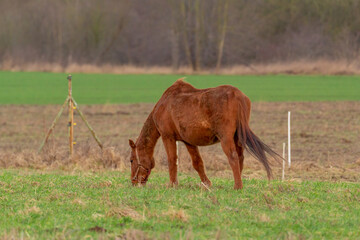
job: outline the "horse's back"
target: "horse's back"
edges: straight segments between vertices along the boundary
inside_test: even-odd
[[[227,114],[224,112],[235,111],[240,106],[250,108],[250,101],[248,97],[238,89],[230,85],[222,85],[214,88],[198,89],[187,83],[181,80],[178,80],[166,90],[161,98],[158,102],[156,107],[166,108],[168,112],[181,112],[181,115],[187,114],[189,111],[194,115],[198,115],[202,112],[207,115],[220,114]]]
[[[179,79],[171,86],[165,91],[162,97],[159,101],[164,100],[165,97],[167,100],[182,98],[195,98],[199,99],[203,98],[209,101],[220,100],[232,100],[232,98],[235,100],[245,99],[248,97],[237,88],[233,86],[229,85],[223,85],[212,88],[198,89],[194,87],[190,84],[185,82],[181,79]]]

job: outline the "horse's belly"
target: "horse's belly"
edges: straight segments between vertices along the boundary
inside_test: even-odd
[[[196,146],[204,146],[214,144],[220,141],[210,128],[205,127],[201,126],[192,126],[194,127],[181,128],[180,126],[180,137],[186,142]]]

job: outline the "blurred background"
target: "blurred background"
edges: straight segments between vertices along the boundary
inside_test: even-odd
[[[223,67],[244,66],[256,72],[256,64],[307,62],[312,61],[319,65],[323,61],[340,62],[344,65],[359,68],[356,62],[359,58],[360,34],[360,0],[354,0],[240,0],[155,0],[151,1],[135,0],[60,0],[56,1],[40,0],[0,0],[0,69],[10,69],[15,66],[20,67],[30,64],[52,64],[61,69],[72,64],[88,64],[96,66],[107,64],[118,66],[123,65],[144,67],[155,66],[168,67],[175,71],[181,67],[186,67],[193,71],[200,71],[204,69],[219,69]]]

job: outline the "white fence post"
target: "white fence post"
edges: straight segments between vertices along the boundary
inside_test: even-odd
[[[292,112],[288,111],[288,166],[290,169],[291,165],[291,141],[290,126],[290,119],[291,113]]]

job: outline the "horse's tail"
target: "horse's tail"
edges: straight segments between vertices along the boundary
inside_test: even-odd
[[[281,156],[274,151],[267,145],[258,138],[252,131],[249,126],[250,113],[251,103],[249,99],[245,96],[245,98],[240,102],[240,106],[239,121],[237,128],[237,135],[239,142],[237,143],[244,148],[252,155],[256,158],[262,163],[266,170],[269,181],[272,176],[272,171],[267,157],[265,153],[267,153],[277,160]]]

